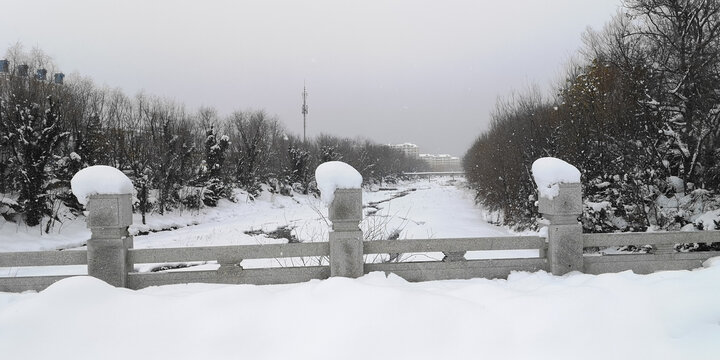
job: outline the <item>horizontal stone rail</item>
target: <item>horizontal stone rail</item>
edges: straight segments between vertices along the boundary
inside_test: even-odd
[[[280,284],[304,282],[316,279],[326,279],[330,277],[330,266],[306,266],[304,267],[270,268],[254,269],[231,269],[227,271],[220,270],[196,271],[169,272],[157,273],[132,273],[128,275],[128,288],[138,289],[150,286],[155,286],[190,283],[246,284],[264,285],[271,284]]]
[[[271,259],[293,257],[304,257],[329,256],[330,250],[329,243],[324,242],[319,243],[305,243],[198,247],[176,248],[132,249],[128,251],[128,258],[133,264],[200,261],[217,261],[220,266],[218,270],[188,271],[172,272],[132,273],[128,275],[128,288],[136,289],[153,286],[198,282],[209,283],[238,284],[277,284],[303,282],[315,279],[327,279],[330,275],[330,266],[307,266],[253,269],[243,269],[241,262],[246,259]]]
[[[513,271],[535,271],[548,269],[547,262],[544,255],[545,239],[537,236],[505,236],[503,237],[399,240],[367,241],[363,243],[364,254],[383,254],[441,252],[445,254],[445,258],[441,261],[369,263],[364,264],[364,273],[379,271],[396,274],[408,281],[426,281],[450,279],[467,279],[479,277],[492,278],[505,278]],[[536,249],[540,250],[538,258],[506,259],[466,260],[464,256],[467,251],[519,250]]]
[[[640,274],[649,274],[657,271],[680,270],[689,270],[703,267],[703,262],[712,257],[720,256],[720,252],[716,251],[703,252],[652,254],[615,255],[593,256],[586,256],[583,258],[584,266],[583,273],[596,274],[611,273],[631,270],[635,273]]]
[[[583,247],[605,247],[634,245],[638,246],[645,245],[669,245],[685,243],[707,243],[720,242],[720,231],[697,231],[693,232],[655,232],[649,233],[645,232],[641,233],[636,232],[632,233],[616,233],[582,234]]]
[[[72,250],[70,251],[48,251],[20,252],[0,253],[0,268],[23,267],[62,266],[83,265],[87,265],[87,251],[83,250]],[[52,275],[48,276],[30,276],[8,277],[0,277],[0,292],[19,292],[31,290],[36,291],[42,290],[59,280],[73,276],[71,275]]]
[[[258,245],[223,246],[172,248],[132,249],[128,251],[128,257],[133,264],[150,263],[197,261],[213,261],[253,259],[313,256],[329,256],[329,244],[325,242],[313,243],[274,244]]]
[[[300,282],[330,277],[330,266],[315,266],[251,269],[243,269],[239,264],[245,259],[323,256],[330,256],[330,243],[311,243],[227,246],[147,249],[129,249],[128,254],[129,259],[133,264],[198,261],[217,261],[221,266],[219,270],[151,273],[130,273],[128,279],[128,287],[135,289],[144,287],[195,282],[237,284],[276,284]],[[545,259],[510,259],[482,260],[442,262],[364,264],[363,273],[374,271],[393,272],[411,281],[420,281],[444,279],[463,279],[475,277],[505,277],[513,270],[530,271],[544,270],[546,266]],[[426,252],[463,253],[467,251],[486,250],[537,249],[544,247],[544,239],[536,236],[518,237],[467,238],[387,241],[373,241],[363,242],[363,254]]]
[[[674,232],[582,234],[583,247],[610,247],[636,245],[634,246],[652,245],[652,249],[649,253],[641,254],[634,253],[622,254],[583,254],[583,272],[590,274],[598,274],[631,270],[639,274],[648,274],[656,271],[679,270],[687,270],[702,267],[703,262],[711,257],[720,256],[720,251],[686,252],[679,252],[674,249],[674,244],[691,243],[707,243],[720,242],[720,231]]]
[[[393,253],[437,252],[485,251],[488,250],[502,250],[541,249],[545,247],[545,239],[537,236],[506,236],[504,237],[468,238],[434,239],[412,240],[387,240],[365,241],[363,244],[364,254]]]
[[[63,275],[59,276],[40,276],[18,277],[0,277],[0,292],[13,292],[36,291],[41,291],[56,282],[60,280],[74,276],[75,275]]]
[[[87,265],[87,251],[83,250],[71,250],[67,251],[44,251],[22,252],[18,252],[0,253],[0,267],[23,267],[46,266],[79,265]]]
[[[513,271],[525,271],[532,272],[542,270],[548,271],[548,265],[545,258],[529,258],[525,259],[497,259],[453,261],[408,262],[365,264],[365,273],[380,271],[397,275],[410,282],[456,279],[487,278],[506,278]]]

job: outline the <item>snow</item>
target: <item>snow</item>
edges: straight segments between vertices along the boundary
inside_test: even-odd
[[[570,164],[562,160],[551,157],[544,157],[536,160],[533,164],[531,170],[540,195],[548,199],[552,199],[559,194],[559,188],[558,184],[563,183],[579,183],[581,174],[577,168]]]
[[[154,287],[136,291],[114,288],[89,276],[63,279],[40,293],[0,293],[0,345],[5,359],[48,359],[52,358],[95,359],[251,359],[453,359],[476,358],[501,359],[716,359],[720,327],[720,287],[708,285],[720,282],[719,258],[707,262],[708,267],[692,271],[673,271],[641,276],[628,272],[595,276],[575,273],[560,277],[543,272],[511,274],[507,281],[481,279],[409,283],[394,275],[372,273],[357,279],[337,278],[296,284],[271,286],[195,284]]]
[[[668,184],[670,184],[673,188],[676,193],[684,193],[685,191],[685,186],[684,181],[680,178],[676,176],[671,176],[667,178]]]
[[[720,209],[716,210],[713,210],[702,213],[693,219],[693,223],[698,224],[702,224],[705,230],[711,230],[715,229],[715,221],[720,222]]]
[[[706,261],[701,269],[638,275],[628,272],[595,276],[577,273],[557,277],[544,272],[515,272],[506,280],[477,279],[410,283],[390,274],[372,273],[358,279],[335,278],[297,284],[265,286],[243,285],[193,284],[153,287],[137,291],[113,288],[91,277],[74,277],[60,281],[40,293],[0,293],[0,346],[2,359],[41,359],[56,358],[95,359],[162,358],[179,359],[213,358],[284,359],[340,359],[394,358],[431,359],[480,358],[525,359],[715,359],[720,330],[720,287],[708,285],[720,283],[720,257]],[[300,241],[327,241],[327,209],[309,195],[280,196],[263,191],[253,202],[246,193],[237,192],[233,201],[221,200],[217,208],[147,215],[147,225],[141,225],[137,213],[132,231],[178,227],[178,229],[134,236],[135,248],[199,246],[288,242],[244,233],[250,229],[273,230],[289,224]],[[388,191],[362,190],[366,215],[361,226],[367,237],[382,238],[399,229],[402,238],[433,238],[513,235],[509,230],[483,222],[485,212],[475,206],[473,194],[462,182],[446,178],[385,185]],[[74,244],[90,237],[82,217],[66,221],[58,234],[43,234],[40,228],[24,228],[0,220],[0,252],[10,245],[13,251],[32,250],[51,245]],[[537,250],[469,252],[467,258],[537,257]],[[293,265],[274,259],[241,265],[245,268]],[[206,264],[183,270],[216,269],[217,264]],[[69,273],[82,273],[85,267],[67,267]],[[416,262],[434,254],[414,254]],[[26,270],[10,269],[10,276]],[[145,264],[139,271],[147,271],[152,264]]]
[[[589,207],[595,212],[599,212],[604,209],[609,209],[612,207],[610,202],[609,201],[605,201],[597,202],[586,201],[585,204]]]
[[[95,165],[81,170],[76,173],[71,180],[71,187],[73,193],[81,204],[87,205],[87,196],[97,194],[129,194],[133,193],[134,188],[130,179],[119,170],[113,167],[102,165]]]
[[[594,185],[595,187],[599,189],[603,189],[611,185],[611,183],[606,181],[599,183]]]
[[[704,262],[703,263],[703,267],[707,268],[714,267],[720,267],[720,256],[716,257],[714,257],[709,259]]]
[[[0,204],[1,204],[9,206],[19,206],[19,204],[15,200],[8,198],[3,197],[1,198],[0,199]]]
[[[360,188],[362,184],[362,176],[355,168],[341,161],[331,161],[321,164],[316,168],[315,175],[318,189],[320,190],[323,202],[327,205],[331,203],[334,197],[334,191],[339,188],[344,188],[348,189],[355,188]]]

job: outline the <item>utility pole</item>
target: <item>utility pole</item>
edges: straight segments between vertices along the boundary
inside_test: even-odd
[[[305,85],[304,86],[302,95],[303,101],[302,107],[303,123],[303,141],[305,144],[306,140],[306,117],[308,113],[307,98],[307,93]]]

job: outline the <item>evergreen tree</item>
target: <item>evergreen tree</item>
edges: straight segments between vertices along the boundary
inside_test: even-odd
[[[290,167],[287,175],[288,181],[296,190],[299,190],[304,193],[307,193],[307,188],[309,165],[310,155],[309,151],[297,146],[290,145],[288,149],[288,154],[290,162]]]
[[[215,134],[213,125],[206,131],[205,148],[205,156],[204,165],[199,172],[198,180],[204,187],[202,202],[207,206],[215,206],[220,198],[229,196],[229,189],[226,182],[223,168],[226,157],[227,150],[230,144],[229,137],[225,135],[221,136],[219,140]]]
[[[76,152],[88,166],[102,164],[106,164],[108,161],[108,143],[99,114],[93,113],[88,120],[84,129],[80,131],[76,139]]]
[[[38,225],[44,215],[50,214],[46,184],[54,157],[57,153],[60,143],[69,134],[58,127],[58,103],[49,95],[46,99],[47,107],[31,102],[27,99],[21,99],[13,106],[4,101],[0,101],[0,133],[3,134],[0,143],[10,154],[9,162],[15,167],[15,180],[19,187],[19,203],[24,210],[26,223],[30,226]]]

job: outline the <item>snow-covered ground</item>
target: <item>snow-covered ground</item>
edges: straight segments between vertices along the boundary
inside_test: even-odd
[[[720,260],[694,271],[663,272],[650,275],[636,275],[629,272],[596,276],[576,273],[557,278],[544,272],[512,274],[507,281],[482,279],[409,283],[395,276],[375,272],[358,279],[335,278],[298,284],[269,286],[193,284],[157,287],[136,291],[114,288],[90,277],[75,277],[60,281],[42,292],[20,294],[0,293],[0,346],[2,359],[418,359],[694,359],[717,359],[720,337]]]
[[[366,217],[361,225],[367,239],[385,239],[392,231],[399,230],[402,238],[428,238],[511,235],[510,231],[484,222],[484,211],[475,206],[471,192],[449,179],[436,179],[392,185],[385,188],[395,190],[363,189],[363,199],[366,214],[377,209],[375,214]],[[301,241],[308,242],[326,241],[329,224],[327,220],[327,207],[319,198],[295,194],[292,198],[263,192],[259,199],[250,202],[242,193],[235,204],[224,200],[219,207],[206,211],[197,217],[199,224],[182,228],[171,232],[160,232],[135,237],[135,246],[139,248],[188,246],[252,244],[278,242],[287,242],[287,240],[269,238],[263,235],[247,235],[244,231],[259,230],[269,232],[284,226],[293,227],[292,234]],[[372,203],[378,203],[375,208],[369,207]],[[163,221],[156,217],[150,221]]]

